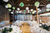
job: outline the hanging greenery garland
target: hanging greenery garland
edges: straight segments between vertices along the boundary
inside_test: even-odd
[[[24,5],[23,1],[22,3],[21,1],[20,6],[23,7]]]

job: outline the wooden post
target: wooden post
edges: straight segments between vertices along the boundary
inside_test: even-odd
[[[38,7],[36,7],[36,11],[37,23],[39,23],[38,20],[38,9],[37,11]]]
[[[13,24],[15,21],[15,10],[13,10]]]

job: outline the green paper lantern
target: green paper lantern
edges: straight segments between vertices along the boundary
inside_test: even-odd
[[[38,0],[36,3],[35,1],[35,6],[38,7],[39,7],[40,2],[39,4]]]
[[[25,12],[22,13],[25,14]]]
[[[11,8],[12,7],[11,4],[7,4],[8,8]]]
[[[31,13],[34,14],[36,12],[34,11]]]
[[[17,14],[17,11],[16,12]]]
[[[15,7],[12,7],[12,9],[15,9]]]
[[[46,11],[49,11],[50,9],[46,9]]]
[[[31,12],[30,13],[31,15]]]
[[[21,1],[20,6],[23,7],[24,5],[23,1],[22,3]]]
[[[26,12],[26,10],[23,11]]]
[[[8,10],[11,11],[11,9]]]

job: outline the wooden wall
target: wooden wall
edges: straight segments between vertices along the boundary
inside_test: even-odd
[[[0,5],[0,21],[9,20],[9,11],[7,9]]]

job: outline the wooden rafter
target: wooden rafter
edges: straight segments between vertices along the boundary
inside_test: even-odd
[[[16,1],[17,2],[13,5],[17,5],[15,4],[20,0]]]

